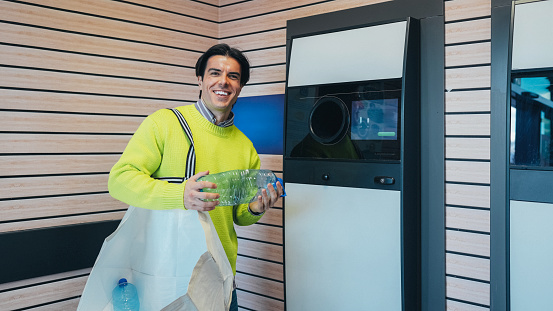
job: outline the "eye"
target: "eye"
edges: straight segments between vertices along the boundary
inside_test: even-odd
[[[230,74],[229,77],[230,79],[235,80],[239,80],[239,75],[235,74]]]

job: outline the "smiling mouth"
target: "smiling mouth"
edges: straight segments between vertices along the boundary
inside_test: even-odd
[[[213,92],[217,95],[221,95],[228,96],[229,94],[228,92],[222,91],[215,91]]]

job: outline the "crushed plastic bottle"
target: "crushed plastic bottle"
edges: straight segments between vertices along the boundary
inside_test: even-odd
[[[206,188],[201,189],[203,192],[216,193],[220,194],[218,206],[232,206],[252,202],[258,198],[261,194],[262,189],[266,189],[269,196],[271,195],[267,188],[268,184],[273,184],[274,189],[277,190],[276,182],[279,181],[283,186],[283,181],[279,178],[270,170],[246,169],[244,170],[232,170],[200,177],[197,181],[207,181],[215,183],[217,187],[216,189]],[[285,196],[285,193],[280,196]]]
[[[140,306],[137,289],[133,284],[128,282],[125,278],[121,278],[118,282],[117,286],[113,289],[112,294],[112,302],[114,311],[139,311]]]

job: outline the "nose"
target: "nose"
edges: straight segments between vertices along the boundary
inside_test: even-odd
[[[218,81],[221,86],[225,86],[229,84],[229,82],[228,75],[224,73],[220,75],[219,80],[220,81]]]

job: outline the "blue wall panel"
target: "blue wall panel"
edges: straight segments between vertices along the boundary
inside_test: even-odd
[[[259,154],[283,154],[284,114],[284,103],[285,97],[282,93],[281,95],[275,95],[259,96],[239,98],[234,106],[233,111],[235,114],[235,125],[253,142],[254,146]]]

